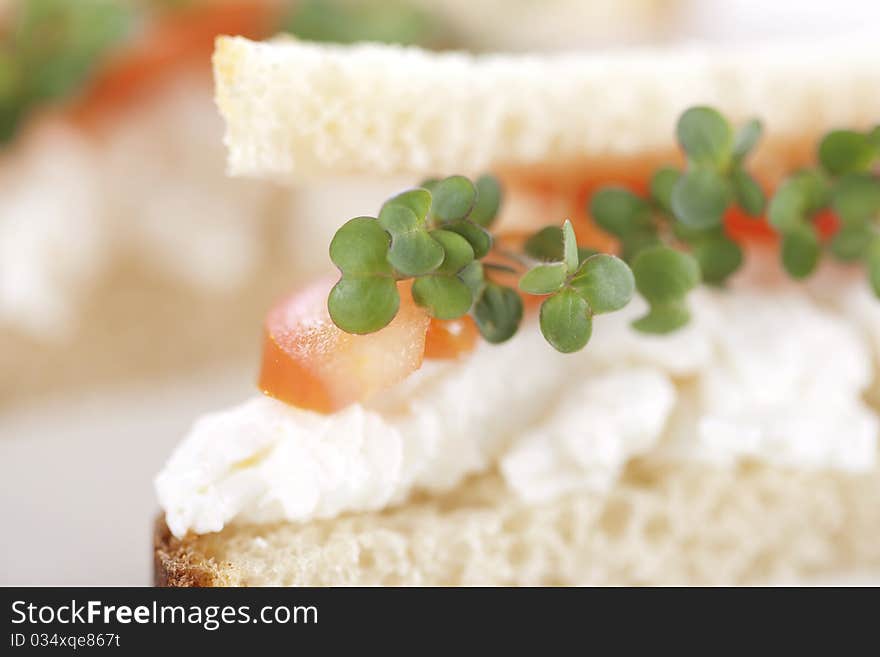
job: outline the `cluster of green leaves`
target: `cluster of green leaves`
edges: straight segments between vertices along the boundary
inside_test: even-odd
[[[328,307],[333,322],[348,333],[370,333],[385,327],[396,315],[400,302],[397,281],[412,279],[411,298],[434,318],[449,320],[471,314],[484,339],[492,343],[504,342],[516,333],[523,315],[523,301],[516,290],[496,279],[495,272],[521,273],[527,264],[534,265],[518,282],[522,292],[547,296],[541,307],[540,327],[548,342],[560,352],[575,352],[587,344],[591,333],[593,315],[621,309],[631,298],[635,284],[629,267],[616,257],[578,248],[571,223],[543,230],[526,244],[525,255],[509,254],[486,263],[482,262],[494,246],[489,230],[501,204],[501,187],[492,176],[483,176],[474,183],[461,175],[426,181],[419,188],[408,190],[386,201],[377,217],[358,217],[341,226],[331,242],[330,257],[342,275],[329,294]],[[506,257],[516,268],[498,261]]]
[[[783,266],[792,277],[805,278],[815,271],[823,252],[827,250],[837,260],[847,262],[861,261],[866,264],[874,291],[880,296],[880,238],[876,225],[880,217],[880,180],[875,169],[880,162],[880,126],[868,132],[837,130],[828,133],[818,145],[819,166],[798,171],[783,182],[769,204],[768,217],[771,224],[782,236],[781,259]],[[840,223],[840,228],[826,246],[822,243],[815,219],[827,211],[832,211]]]
[[[667,166],[657,170],[651,178],[648,197],[644,198],[625,188],[605,187],[591,197],[589,212],[600,227],[619,239],[622,258],[632,265],[637,289],[650,305],[648,314],[634,322],[634,327],[642,332],[665,333],[678,329],[690,320],[685,296],[702,281],[719,286],[742,265],[742,249],[724,233],[723,218],[731,206],[738,205],[747,216],[760,217],[764,210],[765,198],[762,189],[744,167],[744,161],[761,136],[761,124],[753,119],[736,131],[720,113],[709,107],[694,107],[683,113],[676,127],[677,139],[686,157],[686,168],[682,170]]]
[[[561,257],[535,266],[520,279],[519,286],[522,291],[535,295],[549,295],[542,303],[540,311],[540,328],[545,338],[554,348],[563,353],[579,351],[587,344],[592,332],[592,319],[594,315],[619,310],[628,304],[632,297],[635,285],[632,271],[623,261],[611,255],[587,252],[578,248],[574,231],[570,221],[565,221],[561,233]],[[551,249],[546,231],[543,236]]]
[[[16,4],[9,30],[0,49],[0,144],[8,141],[15,135],[23,120],[37,105],[62,99],[77,89],[90,74],[102,55],[127,34],[134,20],[135,10],[126,4],[111,0],[29,0]]]
[[[327,302],[334,322],[349,333],[370,333],[390,323],[399,306],[397,280],[413,278],[412,298],[435,318],[452,319],[470,313],[486,340],[499,343],[513,336],[521,321],[523,306],[517,291],[494,280],[494,270],[523,274],[517,284],[524,293],[545,296],[540,309],[540,328],[547,341],[561,353],[579,351],[589,342],[594,315],[623,309],[636,289],[649,304],[648,313],[632,322],[636,330],[663,335],[684,326],[691,319],[686,297],[701,281],[720,286],[743,264],[742,248],[724,233],[724,216],[733,205],[757,220],[766,208],[771,225],[780,233],[782,266],[796,279],[813,272],[825,247],[837,260],[865,262],[876,294],[880,291],[880,126],[866,132],[839,130],[829,133],[818,146],[819,166],[794,173],[784,181],[768,204],[761,188],[745,168],[744,161],[761,136],[761,123],[752,119],[736,131],[715,109],[695,106],[679,117],[676,134],[687,161],[684,170],[664,166],[654,173],[645,197],[621,187],[605,187],[591,197],[589,210],[596,223],[619,240],[622,259],[578,246],[571,223],[543,228],[526,240],[522,254],[498,252],[516,267],[481,261],[494,247],[488,230],[499,209],[502,191],[494,179],[485,175],[474,184],[462,176],[428,181],[387,201],[377,218],[359,217],[342,226],[331,244],[331,258],[343,274]],[[826,209],[838,217],[841,227],[827,246],[822,243],[814,221]]]
[[[413,300],[438,319],[454,319],[471,312],[484,337],[491,342],[502,342],[514,334],[522,315],[522,303],[515,291],[488,280],[481,260],[492,249],[492,238],[487,229],[496,217],[501,201],[501,187],[492,176],[484,176],[473,182],[462,176],[452,176],[441,180],[427,180],[418,188],[408,190],[388,200],[382,207],[377,218],[361,217],[350,220],[339,229],[331,242],[330,258],[343,274],[327,299],[331,318],[344,331],[359,334],[374,332],[387,325],[396,314],[400,302],[397,281],[411,279]]]

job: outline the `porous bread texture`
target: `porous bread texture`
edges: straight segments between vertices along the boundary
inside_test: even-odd
[[[880,565],[880,472],[859,476],[825,472],[799,472],[748,464],[735,469],[715,469],[693,465],[661,466],[635,463],[609,495],[573,494],[544,505],[530,506],[517,500],[496,474],[483,475],[448,496],[424,497],[387,512],[350,515],[329,521],[225,528],[221,533],[173,539],[160,519],[156,537],[156,580],[159,585],[188,586],[295,585],[507,585],[736,584],[781,581],[848,568],[868,568]]]
[[[229,171],[234,175],[294,179],[333,174],[402,174],[473,173],[496,167],[628,157],[673,149],[676,117],[691,104],[712,104],[736,121],[761,117],[771,138],[760,146],[763,167],[774,172],[791,164],[791,143],[813,141],[829,128],[842,127],[863,128],[880,121],[880,34],[875,31],[843,39],[784,44],[628,50],[591,54],[473,56],[462,53],[431,53],[415,48],[369,44],[350,46],[314,45],[286,38],[260,44],[240,37],[219,37],[214,56],[216,98],[225,121]]]

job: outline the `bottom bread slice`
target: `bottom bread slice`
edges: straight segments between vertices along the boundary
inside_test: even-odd
[[[356,514],[316,522],[228,527],[219,533],[175,539],[161,518],[157,521],[155,539],[155,578],[157,585],[186,586],[293,585],[408,585],[731,584],[781,581],[847,569],[880,568],[880,472],[862,475],[794,471],[755,465],[720,470],[701,466],[652,466],[635,463],[609,494],[573,494],[536,507],[519,501],[495,473],[477,477],[450,494],[418,497],[404,505],[384,512]]]

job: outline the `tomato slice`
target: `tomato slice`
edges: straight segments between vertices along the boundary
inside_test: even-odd
[[[425,352],[426,336],[430,319],[424,310],[415,305],[405,284],[399,284],[401,295],[400,310],[390,324],[378,332],[366,335],[348,335],[332,323],[327,308],[327,296],[335,280],[322,279],[284,299],[269,312],[265,323],[264,348],[258,386],[265,394],[299,407],[329,413],[366,398],[397,383],[421,366]]]
[[[431,319],[427,331],[425,345],[425,358],[443,360],[454,359],[473,350],[479,337],[479,331],[471,316],[465,316],[454,320],[445,320]]]

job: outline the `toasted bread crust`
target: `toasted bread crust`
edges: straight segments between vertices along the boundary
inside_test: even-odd
[[[211,587],[224,585],[226,579],[214,560],[195,547],[193,543],[185,539],[178,539],[173,536],[168,528],[163,514],[159,514],[154,524],[154,571],[153,584],[158,587]]]

